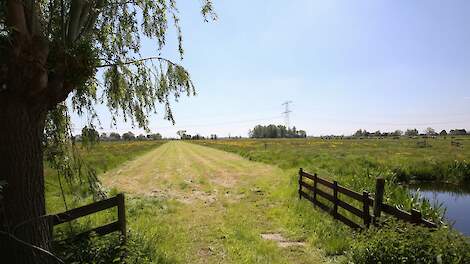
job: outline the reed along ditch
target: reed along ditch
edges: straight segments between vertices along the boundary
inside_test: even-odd
[[[458,185],[442,183],[417,183],[409,185],[410,190],[415,193],[419,191],[421,197],[428,199],[431,204],[435,207],[441,207],[445,210],[444,217],[457,230],[467,236],[470,236],[470,184],[462,184]]]

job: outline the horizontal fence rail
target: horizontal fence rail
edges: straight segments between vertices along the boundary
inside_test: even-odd
[[[396,207],[383,203],[384,187],[384,178],[377,178],[375,194],[374,198],[366,191],[360,193],[340,185],[335,181],[329,181],[320,177],[315,173],[312,175],[300,169],[299,172],[299,190],[298,188],[299,199],[305,198],[318,207],[329,213],[336,219],[353,228],[358,229],[368,227],[378,219],[382,212],[404,221],[415,224],[419,224],[433,228],[438,226],[434,223],[422,218],[421,212],[413,209],[409,213]],[[360,219],[362,223],[357,223],[337,210],[341,208]],[[346,200],[340,198],[339,194],[355,201],[360,206],[357,206]]]
[[[118,219],[114,222],[86,231],[77,235],[76,237],[81,237],[86,236],[93,232],[99,235],[105,235],[116,231],[120,231],[125,241],[126,235],[126,226],[125,207],[125,203],[124,194],[120,193],[114,197],[70,210],[59,214],[51,215],[52,219],[52,226],[58,225],[67,222],[92,214],[114,207],[117,207],[118,215]]]

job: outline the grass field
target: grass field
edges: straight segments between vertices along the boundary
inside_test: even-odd
[[[470,137],[463,137],[455,139],[438,137],[434,139],[427,139],[426,148],[419,144],[424,139],[410,139],[406,138],[394,139],[336,139],[332,140],[310,139],[226,140],[197,142],[226,151],[234,152],[250,159],[276,165],[285,169],[303,167],[308,170],[315,170],[324,175],[334,175],[338,177],[350,175],[359,175],[367,173],[384,174],[394,173],[399,181],[424,180],[453,182],[455,183],[466,180],[470,180],[470,169],[460,168],[454,165],[470,161]],[[451,145],[452,141],[461,143],[459,147]]]
[[[102,182],[110,195],[123,191],[126,195],[127,220],[130,234],[127,257],[129,263],[324,263],[345,261],[352,247],[362,244],[354,233],[305,201],[299,201],[297,194],[297,172],[299,167],[336,180],[356,190],[371,189],[376,176],[384,176],[388,179],[387,198],[390,202],[401,203],[406,208],[420,206],[429,217],[438,217],[439,213],[420,201],[412,198],[406,189],[396,185],[397,172],[407,171],[406,180],[414,179],[412,171],[419,169],[420,164],[437,164],[444,167],[457,161],[463,163],[469,156],[467,140],[461,140],[463,147],[457,148],[450,146],[450,140],[437,139],[428,142],[432,147],[420,148],[412,139],[388,140],[337,140],[333,141],[292,139],[288,140],[237,140],[197,141],[197,145],[181,141],[159,142],[103,143],[85,153],[84,157],[98,168]],[[74,250],[82,251],[87,258],[72,258],[84,262],[91,262],[97,259],[87,255],[94,254],[103,260],[114,260],[120,251],[113,249],[112,238]],[[55,175],[48,171],[47,176],[48,188],[47,199],[50,212],[64,211]],[[94,215],[73,224],[75,231],[111,221],[116,216],[114,211]],[[82,199],[77,200],[67,192],[69,202],[74,206],[91,201],[90,196],[84,191]],[[451,182],[460,182],[466,175],[453,174]],[[70,228],[65,226],[58,228],[60,236]],[[434,236],[442,237],[437,231]],[[432,237],[424,240],[432,242]]]
[[[296,182],[286,175],[291,173],[277,167],[247,160],[237,155],[210,148],[182,142],[169,142],[157,148],[159,144],[149,145],[145,143],[129,143],[133,151],[120,158],[121,165],[102,173],[100,177],[110,195],[123,190],[127,195],[127,216],[128,228],[145,255],[156,263],[324,263],[334,262],[333,258],[325,256],[325,252],[317,247],[315,230],[302,228],[314,220],[317,224],[332,223],[330,219],[318,219],[314,217],[301,217],[301,212],[309,205],[296,205],[295,186]],[[75,232],[112,221],[116,213],[111,210],[107,212],[102,212],[73,223]],[[96,149],[92,149],[85,157],[98,165],[95,159],[101,159],[105,151],[109,156],[120,155],[125,145],[118,143],[101,143]],[[64,210],[54,175],[49,172],[48,205],[51,212]],[[59,228],[58,236],[70,233],[65,225]],[[85,197],[73,206],[91,201],[89,197]],[[73,200],[69,194],[69,201]]]
[[[431,218],[438,218],[439,213],[433,210],[429,210],[429,204],[420,202],[410,195],[406,188],[399,185],[414,181],[450,182],[458,185],[470,180],[470,138],[466,137],[453,139],[449,138],[427,139],[427,147],[422,147],[417,143],[423,139],[402,138],[398,139],[337,139],[333,140],[313,139],[247,140],[198,141],[199,144],[235,153],[252,160],[274,165],[284,169],[297,169],[301,167],[306,171],[316,172],[321,176],[336,180],[342,184],[358,191],[365,190],[373,192],[376,177],[384,177],[388,182],[386,196],[388,201],[402,206],[407,209],[418,207]],[[452,146],[451,141],[460,142],[460,147]]]

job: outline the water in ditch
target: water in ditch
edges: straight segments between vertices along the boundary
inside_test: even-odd
[[[432,183],[422,183],[418,184],[412,185],[409,187],[414,191],[418,190],[422,197],[426,198],[434,205],[439,205],[445,208],[445,217],[454,227],[456,229],[465,235],[470,237],[470,184],[466,186],[459,186],[448,184],[438,183],[440,184]]]

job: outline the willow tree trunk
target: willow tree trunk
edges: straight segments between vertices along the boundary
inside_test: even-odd
[[[46,220],[40,217],[46,213],[45,206],[43,167],[43,155],[41,142],[47,110],[39,107],[37,103],[26,100],[7,89],[3,89],[0,93],[0,180],[6,181],[7,185],[3,192],[4,216],[0,224],[3,230],[30,244],[49,250],[50,248],[51,234]],[[40,252],[16,241],[3,233],[0,237],[1,263],[50,263],[51,259]],[[29,221],[21,226],[17,225],[26,221]]]

